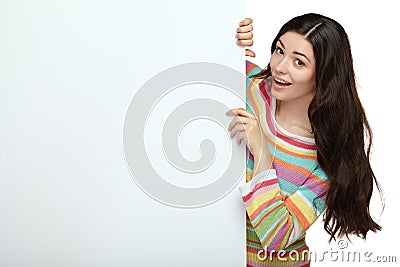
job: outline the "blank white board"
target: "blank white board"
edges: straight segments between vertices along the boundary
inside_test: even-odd
[[[244,72],[244,51],[235,45],[235,28],[244,15],[244,1],[92,1],[18,1],[3,1],[0,5],[0,122],[0,208],[2,215],[0,222],[0,266],[245,266],[245,213],[237,187],[244,182],[244,147],[231,142],[224,129],[229,118],[221,116],[219,111],[244,105],[244,78],[239,75]],[[170,75],[177,70],[175,78],[160,80],[172,83],[168,87],[148,86],[148,82],[159,78],[162,73]],[[131,155],[138,155],[137,144],[131,133],[142,135],[140,140],[146,152],[142,162]],[[179,106],[189,120],[181,121],[171,116]],[[172,187],[161,188],[144,183],[161,179]],[[141,173],[135,177],[135,165],[141,167],[148,163],[148,177]],[[146,104],[149,112],[135,116],[134,109],[145,110],[133,103]],[[201,105],[207,114],[186,113]],[[168,117],[170,122],[167,135],[162,136]],[[170,188],[179,188],[176,199]],[[164,191],[165,195],[157,195],[153,189]],[[140,130],[134,122],[144,121]],[[232,169],[231,162],[242,162]],[[218,182],[222,176],[228,184]],[[179,134],[171,142],[171,134]]]

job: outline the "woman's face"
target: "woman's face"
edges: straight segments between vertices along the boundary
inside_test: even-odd
[[[301,35],[295,32],[287,32],[279,38],[274,51],[271,57],[270,64],[272,76],[272,82],[271,93],[277,100],[286,101],[294,100],[298,99],[311,100],[315,94],[316,88],[316,64],[314,56],[313,48],[310,42]]]

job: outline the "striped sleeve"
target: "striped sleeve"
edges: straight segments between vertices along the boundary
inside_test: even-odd
[[[325,199],[325,194],[328,184],[326,175],[318,165],[318,166],[298,189],[295,193],[287,197],[281,196],[278,178],[274,169],[262,172],[254,177],[250,182],[248,182],[239,188],[245,205],[250,222],[258,237],[263,247],[269,251],[274,250],[276,251],[284,249],[304,235],[305,232],[324,210],[326,206]]]
[[[246,61],[246,88],[250,88],[255,85],[258,81],[250,76],[257,74],[258,73],[259,73],[262,69],[257,65],[247,60]],[[247,160],[246,167],[247,165],[246,172],[246,182],[250,181],[253,175],[253,171],[254,161],[253,156],[250,152],[248,148],[246,146],[246,156]],[[248,95],[246,92],[246,110],[247,110],[254,114],[255,113],[253,108],[250,103],[251,103],[248,97]]]
[[[247,60],[246,61],[246,75],[249,79],[251,77],[249,76],[256,74],[262,70],[259,66]]]

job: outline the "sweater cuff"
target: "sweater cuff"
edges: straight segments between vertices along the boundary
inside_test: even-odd
[[[276,179],[277,177],[275,169],[268,169],[261,172],[252,178],[252,180],[239,187],[238,188],[242,197],[243,197],[247,195],[254,190],[257,184],[271,180]]]

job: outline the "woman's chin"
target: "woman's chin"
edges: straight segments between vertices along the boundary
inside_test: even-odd
[[[285,93],[281,91],[283,90],[277,90],[272,87],[271,89],[271,93],[272,97],[273,97],[278,100],[283,100],[285,99],[284,94]]]

